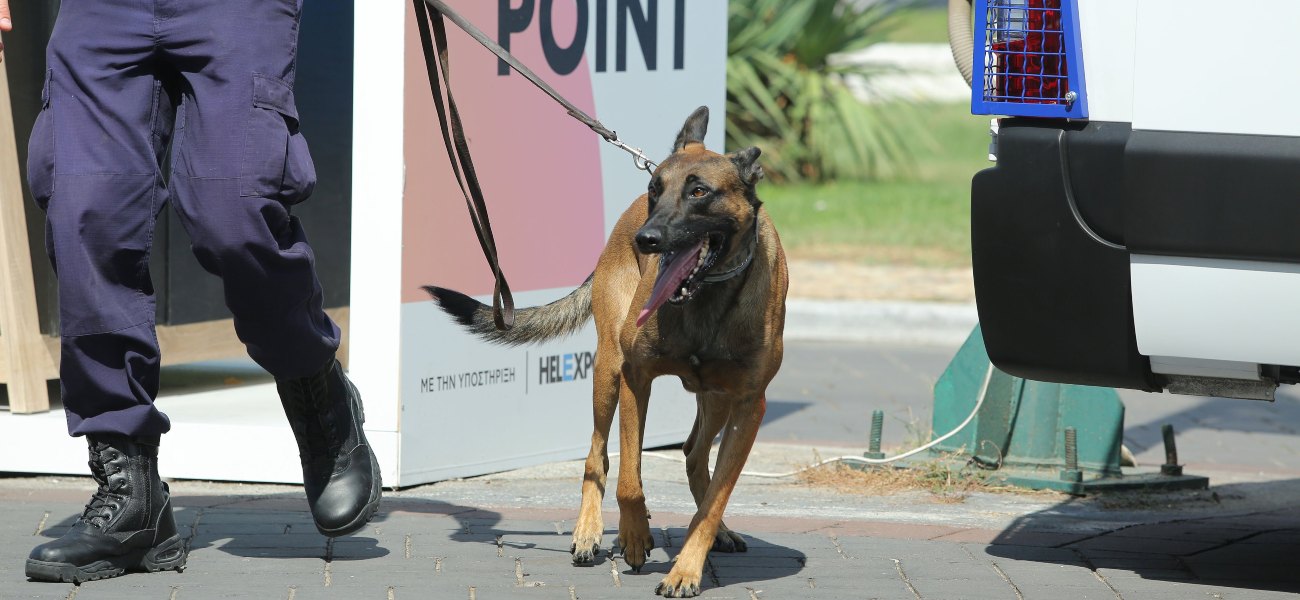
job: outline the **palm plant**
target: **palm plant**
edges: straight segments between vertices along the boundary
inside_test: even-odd
[[[879,67],[869,67],[836,58],[880,41],[890,16],[901,4],[894,0],[732,0],[729,4],[729,31],[727,95],[727,142],[732,149],[756,145],[763,149],[766,172],[782,180],[873,179],[892,176],[907,169],[912,143],[904,133],[911,113],[901,103],[865,104],[851,92],[845,81],[854,77],[870,86],[871,78],[881,72]]]

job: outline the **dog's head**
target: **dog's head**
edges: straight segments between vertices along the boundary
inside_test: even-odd
[[[754,186],[762,176],[762,168],[756,163],[761,150],[755,147],[724,155],[707,150],[702,141],[707,130],[709,111],[703,105],[692,113],[677,136],[672,153],[654,172],[648,191],[648,218],[635,235],[635,245],[642,254],[661,254],[659,275],[647,309],[652,311],[664,302],[682,303],[693,297],[710,271],[749,251],[747,233],[753,231],[759,203]]]

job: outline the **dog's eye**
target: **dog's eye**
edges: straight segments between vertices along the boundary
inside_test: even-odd
[[[702,198],[708,195],[708,190],[701,186],[697,186],[691,190],[690,195],[693,198]]]

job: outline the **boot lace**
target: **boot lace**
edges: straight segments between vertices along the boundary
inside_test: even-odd
[[[291,425],[298,434],[300,449],[305,458],[329,458],[337,456],[344,440],[339,434],[335,412],[330,404],[328,378],[329,370],[323,373],[300,379],[294,383],[294,391],[293,398],[299,418],[291,420]]]
[[[98,485],[90,500],[85,506],[80,520],[93,526],[102,528],[112,517],[112,511],[119,508],[123,495],[116,492],[120,482],[110,482],[109,477],[120,472],[119,468],[109,464],[109,460],[105,460],[104,455],[112,449],[108,443],[98,442],[91,446],[91,459],[88,463],[94,480]]]

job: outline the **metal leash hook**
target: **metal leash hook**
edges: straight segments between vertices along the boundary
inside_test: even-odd
[[[642,149],[632,147],[619,140],[616,134],[611,138],[606,138],[609,143],[631,154],[635,168],[651,173],[657,167],[657,163],[648,158]]]

